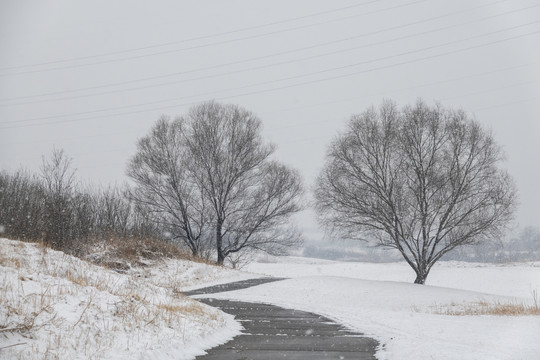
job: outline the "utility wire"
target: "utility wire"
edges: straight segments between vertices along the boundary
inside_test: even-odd
[[[0,71],[47,65],[81,60],[85,60],[94,58],[121,54],[162,47],[200,40],[252,30],[276,25],[318,16],[365,6],[374,3],[380,2],[382,0],[373,0],[366,2],[329,10],[291,18],[253,26],[241,28],[233,30],[190,38],[140,47],[91,55],[83,56],[37,63],[24,65],[18,65],[0,68]]]
[[[442,101],[446,101],[460,98],[464,97],[468,97],[481,94],[497,91],[511,88],[524,85],[533,84],[540,82],[539,78],[532,80],[515,83],[510,84],[500,87],[492,88],[485,90],[460,94],[456,96],[448,97],[440,99]]]
[[[99,89],[108,87],[117,86],[180,75],[223,67],[252,61],[305,50],[337,43],[398,29],[454,15],[456,13],[451,13],[397,26],[361,34],[354,36],[300,48],[264,56],[256,57],[239,61],[179,72],[121,82],[112,83],[104,85],[59,91],[26,96],[0,99],[0,101],[8,101],[29,99],[82,91]],[[466,25],[494,18],[540,6],[540,4],[531,6],[494,15],[471,21],[442,27],[395,38],[354,47],[325,53],[301,58],[244,69],[218,74],[209,75],[193,79],[179,80],[180,81],[188,81],[204,79],[247,71],[277,66],[340,53],[351,51],[367,47],[396,41]],[[5,104],[2,106],[14,106],[53,101],[57,101],[109,94],[157,86],[162,86],[159,84],[152,84],[141,87],[115,90],[109,92],[77,95],[52,99],[47,99],[9,104]]]
[[[0,74],[0,77],[15,75],[27,74],[74,68],[110,63],[143,58],[158,55],[162,55],[189,50],[198,49],[217,45],[221,45],[246,40],[253,39],[276,34],[286,32],[317,26],[323,24],[341,21],[353,18],[365,16],[416,4],[427,1],[428,0],[417,0],[412,2],[378,10],[344,17],[313,24],[298,26],[286,29],[282,29],[269,32],[241,37],[233,39],[199,45],[178,49],[156,52],[148,54],[139,55],[88,63],[75,65],[56,67],[46,69]],[[500,0],[504,2],[509,0]]]
[[[530,97],[530,98],[513,101],[511,102],[501,103],[489,106],[477,108],[472,110],[474,112],[487,110],[495,108],[506,107],[506,106],[518,104],[531,101],[536,101],[540,100],[540,96],[536,96],[534,97]]]
[[[485,72],[477,73],[459,77],[416,85],[414,86],[410,86],[392,90],[390,93],[400,92],[437,85],[475,78],[516,69],[522,68],[539,64],[540,60],[538,61],[530,62],[528,63],[510,67],[501,68]],[[317,104],[311,104],[286,108],[275,111],[268,111],[263,113],[270,113],[284,111],[296,110],[306,108],[318,107],[333,104],[352,101],[361,98],[366,98],[376,96],[385,96],[389,91],[383,91],[377,93],[365,94],[359,97],[358,96],[335,100],[322,102],[317,102]],[[529,82],[521,82],[522,83],[511,84],[502,88],[494,89],[495,90],[499,90],[510,87],[528,84]],[[465,95],[463,96],[468,96],[475,95],[492,91],[491,89],[487,90]],[[444,101],[449,100],[454,98],[445,98],[439,100]],[[540,81],[540,80],[533,80],[529,83],[533,83]],[[296,126],[295,124],[290,126]]]
[[[227,96],[219,97],[219,100],[234,98],[280,90],[300,86],[338,79],[379,70],[390,68],[447,55],[450,55],[474,49],[493,45],[523,37],[538,34],[540,30],[502,39],[497,40],[486,43],[455,50],[424,57],[401,62],[349,73],[336,76],[329,77],[278,87],[249,92]],[[64,120],[42,123],[0,127],[0,129],[29,127],[63,123],[77,122],[86,120],[113,116],[128,115],[147,112],[157,111],[165,109],[188,106],[199,103],[200,102],[191,102],[189,103],[177,104],[155,108],[146,109],[113,114],[108,114],[77,119]],[[106,111],[109,110],[97,110],[94,111],[60,115],[14,121],[3,122],[3,123],[22,122],[68,117]]]
[[[485,72],[477,73],[449,79],[412,86],[399,88],[391,91],[393,92],[411,91],[409,90],[420,88],[449,83],[464,80],[475,78],[530,66],[537,65],[540,61],[536,61],[514,66],[501,68]],[[318,102],[315,104],[311,104],[286,108],[270,111],[264,111],[263,114],[269,114],[279,112],[310,108],[345,102],[387,94],[386,90],[385,92],[366,94],[359,96],[324,102]],[[103,133],[66,139],[57,139],[54,141],[76,140],[99,137],[102,136],[121,135],[130,133],[134,133],[134,131],[121,131],[123,132]],[[314,124],[312,121],[308,123],[296,124],[280,127],[280,129]],[[529,83],[530,82],[521,82],[523,83],[511,84],[494,90],[500,90],[502,89]],[[497,107],[512,104],[516,102],[493,106],[480,108],[472,111],[488,109],[492,107]],[[14,143],[4,143],[4,145],[21,145],[28,144],[28,142],[18,142]],[[465,95],[468,96],[482,93],[491,92],[492,88],[487,90]],[[530,101],[537,98],[518,100],[517,103],[521,102]],[[41,141],[40,143],[48,143],[51,141]],[[440,99],[443,101],[448,100],[453,98]],[[531,82],[537,82],[540,80],[532,80]],[[316,122],[316,124],[325,122]]]
[[[104,112],[114,110],[118,110],[149,105],[153,105],[182,99],[186,99],[212,95],[226,91],[234,91],[276,83],[284,81],[297,79],[329,72],[346,69],[380,61],[433,49],[457,43],[487,36],[506,31],[526,26],[540,22],[540,20],[533,22],[482,34],[463,39],[457,40],[400,53],[360,62],[303,74],[263,82],[249,85],[193,95],[184,96],[149,102],[132,105],[118,106],[96,110],[73,113],[52,116],[36,117],[27,119],[6,121],[0,122],[0,124],[29,122],[82,115]],[[484,46],[500,42],[498,39],[497,41],[487,43],[443,53],[427,57],[427,58],[438,57],[444,55]],[[505,39],[504,41],[540,32],[540,29],[538,31]],[[314,80],[306,83],[320,82],[322,80]],[[420,60],[412,60],[404,63],[416,62]],[[335,78],[345,77],[342,75]],[[394,65],[390,65],[392,68]]]

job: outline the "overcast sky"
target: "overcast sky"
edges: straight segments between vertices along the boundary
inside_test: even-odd
[[[134,153],[137,139],[145,134],[162,114],[173,116],[185,113],[194,104],[211,99],[240,105],[258,114],[264,124],[264,137],[277,145],[276,158],[300,170],[309,189],[323,165],[326,147],[351,116],[386,99],[393,99],[401,106],[420,99],[466,110],[491,130],[508,155],[504,165],[514,177],[520,192],[520,204],[515,226],[540,225],[540,2],[533,0],[485,0],[275,1],[31,1],[0,1],[0,169],[12,171],[22,168],[38,170],[42,155],[50,153],[54,145],[65,150],[72,159],[82,182],[93,184],[124,183],[126,162]],[[298,218],[308,240],[322,236],[310,211]]]

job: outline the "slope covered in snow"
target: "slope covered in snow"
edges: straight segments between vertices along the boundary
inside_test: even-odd
[[[175,259],[158,260],[146,267],[133,269],[124,274],[98,266],[60,252],[51,250],[36,244],[0,239],[0,358],[9,359],[191,359],[205,349],[226,341],[239,332],[240,326],[229,315],[184,296],[181,292],[191,286],[209,284],[247,278],[253,275],[219,267]]]

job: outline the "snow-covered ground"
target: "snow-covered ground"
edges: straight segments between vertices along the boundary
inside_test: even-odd
[[[479,308],[486,304],[520,304],[533,305],[532,290],[540,291],[540,263],[529,263],[500,266],[496,265],[456,263],[442,263],[432,270],[427,286],[411,284],[413,273],[405,263],[379,264],[347,263],[288,257],[279,259],[269,259],[249,265],[248,270],[270,275],[289,277],[293,279],[262,285],[254,288],[214,295],[215,297],[269,303],[323,314],[378,339],[383,345],[377,353],[378,359],[453,359],[457,360],[474,359],[524,359],[535,360],[540,359],[540,316],[444,315],[447,311]]]
[[[181,292],[190,289],[268,275],[292,278],[247,289],[213,295],[217,297],[270,303],[320,313],[376,338],[383,344],[376,355],[381,359],[456,359],[515,359],[540,360],[540,316],[444,315],[448,312],[474,309],[485,305],[506,303],[533,305],[533,291],[540,293],[540,262],[502,265],[442,262],[433,269],[426,286],[410,284],[415,275],[405,263],[378,264],[339,262],[293,257],[265,257],[239,271],[205,264],[173,259],[155,261],[122,274],[34,244],[0,239],[0,359],[132,359],[192,359],[203,351],[231,338],[241,330],[239,324],[226,314],[183,296]]]
[[[192,359],[206,349],[228,340],[240,332],[240,326],[231,316],[184,296],[181,291],[194,286],[239,280],[256,276],[242,272],[204,264],[172,259],[155,262],[146,267],[133,269],[125,275],[38,245],[0,238],[0,359]]]
[[[533,289],[540,293],[540,262],[532,262],[501,264],[490,264],[449,261],[436,263],[427,279],[426,285],[452,288],[515,297],[531,298]],[[340,276],[361,279],[383,281],[412,282],[415,278],[415,274],[409,265],[404,262],[388,263],[376,263],[344,262],[298,257],[281,257],[263,256],[257,261],[246,266],[243,270],[255,273],[279,277],[294,278],[308,276]]]

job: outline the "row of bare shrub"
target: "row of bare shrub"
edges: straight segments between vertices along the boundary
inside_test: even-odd
[[[94,242],[112,238],[117,239],[146,239],[159,237],[159,232],[151,222],[129,202],[123,190],[116,188],[95,189],[84,188],[76,182],[69,160],[62,151],[54,150],[49,160],[43,160],[43,165],[39,174],[34,174],[21,170],[14,173],[0,172],[0,229],[5,237],[27,241],[41,241],[52,248],[80,255]]]

